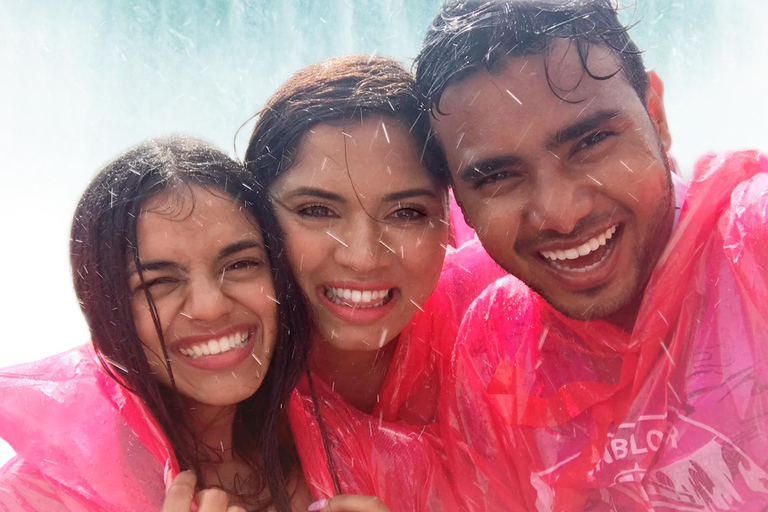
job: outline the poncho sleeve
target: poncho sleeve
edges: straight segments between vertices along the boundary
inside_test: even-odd
[[[139,400],[107,375],[90,347],[83,347],[40,361],[0,371],[0,436],[10,444],[18,455],[3,470],[0,488],[0,511],[4,505],[11,510],[24,512],[58,510],[90,511],[103,510],[118,511],[159,510],[164,496],[164,478],[171,478],[177,471],[170,449],[155,422]]]

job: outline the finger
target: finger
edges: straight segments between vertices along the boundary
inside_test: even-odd
[[[166,495],[161,512],[189,512],[191,507],[195,491],[196,478],[195,474],[189,471],[185,471],[180,473],[173,481],[166,491]]]
[[[231,506],[227,508],[227,512],[247,512],[246,509],[243,508],[238,506]]]
[[[198,512],[227,512],[228,501],[228,497],[225,491],[211,488],[201,491],[197,494]]]
[[[321,500],[313,503],[309,506],[308,511],[313,512],[390,512],[390,509],[383,504],[377,497],[371,496],[345,495],[338,495],[326,500]]]

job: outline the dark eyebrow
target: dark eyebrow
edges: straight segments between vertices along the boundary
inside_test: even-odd
[[[291,197],[302,196],[307,196],[339,202],[347,202],[342,196],[319,188],[309,187],[300,187],[286,194]]]
[[[504,156],[502,157],[493,157],[481,160],[467,165],[459,171],[458,175],[460,180],[468,182],[473,182],[483,178],[502,168],[522,166],[522,159],[515,156]]]
[[[546,145],[547,149],[552,150],[565,143],[579,138],[600,126],[604,122],[619,116],[619,111],[615,109],[598,111],[568,126],[559,129],[554,135],[549,138]]]
[[[396,192],[386,195],[384,198],[385,201],[393,202],[414,197],[424,196],[428,196],[434,198],[436,197],[436,194],[431,190],[423,188],[417,188],[415,189],[409,189]]]
[[[169,261],[151,261],[147,262],[143,262],[139,265],[142,272],[160,271],[170,269],[177,269],[180,267],[176,263]],[[132,266],[128,272],[129,277],[137,273],[138,273],[138,269]]]
[[[242,241],[231,244],[221,250],[218,255],[218,259],[222,259],[226,257],[236,253],[244,250],[253,248],[257,248],[263,251],[264,249],[263,244],[255,240],[242,240]]]

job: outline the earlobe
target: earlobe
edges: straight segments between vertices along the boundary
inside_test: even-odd
[[[646,108],[663,145],[664,150],[668,152],[671,146],[671,136],[663,103],[664,87],[663,83],[655,71],[648,71],[649,84],[646,93]]]

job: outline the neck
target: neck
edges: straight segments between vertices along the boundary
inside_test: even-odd
[[[236,458],[232,451],[233,429],[236,405],[222,406],[212,406],[189,400],[188,407],[190,425],[199,442],[198,451],[200,463],[200,469],[205,487],[219,487],[228,493],[230,505],[246,506],[253,501],[257,503],[269,489],[257,487],[261,482],[252,480],[253,470],[250,464]]]
[[[190,400],[188,406],[190,426],[199,440],[203,445],[203,453],[213,456],[214,460],[232,460],[232,434],[236,405],[216,406],[199,403]]]
[[[317,337],[313,340],[310,361],[310,367],[314,374],[331,386],[347,402],[363,412],[370,413],[378,402],[379,394],[397,345],[397,338],[391,341],[380,349],[373,351],[352,351],[344,350],[334,346],[323,339]]]
[[[632,330],[635,328],[635,324],[637,321],[637,314],[640,309],[640,301],[637,301],[637,304],[633,303],[622,309],[605,317],[605,320],[610,323],[629,334],[632,334]]]

